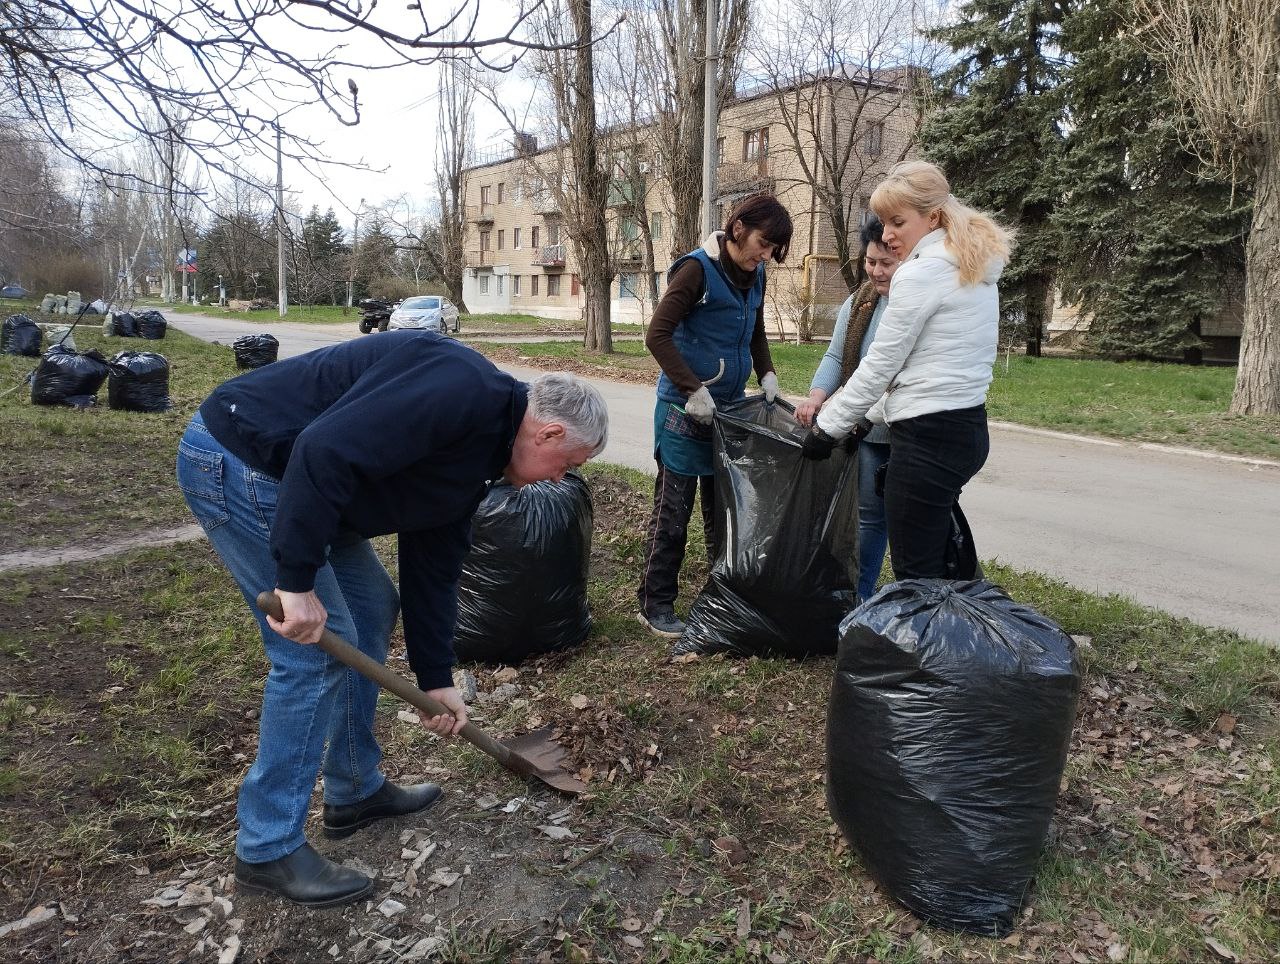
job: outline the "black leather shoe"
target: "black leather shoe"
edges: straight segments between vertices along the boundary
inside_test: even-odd
[[[441,795],[441,787],[432,783],[425,783],[403,788],[386,781],[378,791],[366,799],[350,805],[325,805],[323,812],[323,833],[331,839],[343,838],[378,820],[421,812],[433,805]]]
[[[332,862],[304,843],[301,847],[283,858],[267,862],[253,863],[237,858],[235,864],[235,877],[239,891],[272,894],[311,908],[333,907],[362,899],[373,892],[374,882],[359,872]]]

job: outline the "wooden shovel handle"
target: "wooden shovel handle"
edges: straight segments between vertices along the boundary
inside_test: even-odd
[[[452,713],[447,707],[398,674],[354,647],[325,627],[316,645],[333,657],[409,703],[433,716]],[[507,768],[523,775],[536,775],[530,762],[469,721],[457,735],[474,745]],[[283,609],[279,597],[273,592],[261,592],[257,598],[258,608],[278,621],[283,619]]]

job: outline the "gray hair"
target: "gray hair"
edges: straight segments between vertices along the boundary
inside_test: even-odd
[[[591,447],[593,457],[603,450],[607,442],[609,417],[606,403],[600,392],[588,382],[569,372],[550,372],[532,380],[529,396],[529,411],[536,420],[545,423],[560,423],[565,427],[567,440],[576,446]]]

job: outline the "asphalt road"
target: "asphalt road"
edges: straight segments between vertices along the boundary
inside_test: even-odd
[[[970,483],[962,500],[981,556],[1023,569],[1040,571],[1092,592],[1120,592],[1142,603],[1207,625],[1226,627],[1280,646],[1280,465],[1204,457],[1154,447],[1035,431],[997,423],[992,426],[991,456],[984,470]],[[597,379],[611,409],[611,440],[601,459],[652,472],[652,388]],[[359,334],[355,326],[246,322],[175,314],[170,323],[194,336],[226,343],[247,332],[270,331],[281,341],[281,355],[286,357]],[[521,378],[536,374],[532,370],[511,368]]]

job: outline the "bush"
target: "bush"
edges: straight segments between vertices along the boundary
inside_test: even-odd
[[[380,300],[397,301],[418,295],[436,295],[447,298],[449,293],[443,285],[433,282],[429,282],[420,287],[409,280],[392,276],[373,279],[368,286],[369,296]]]

